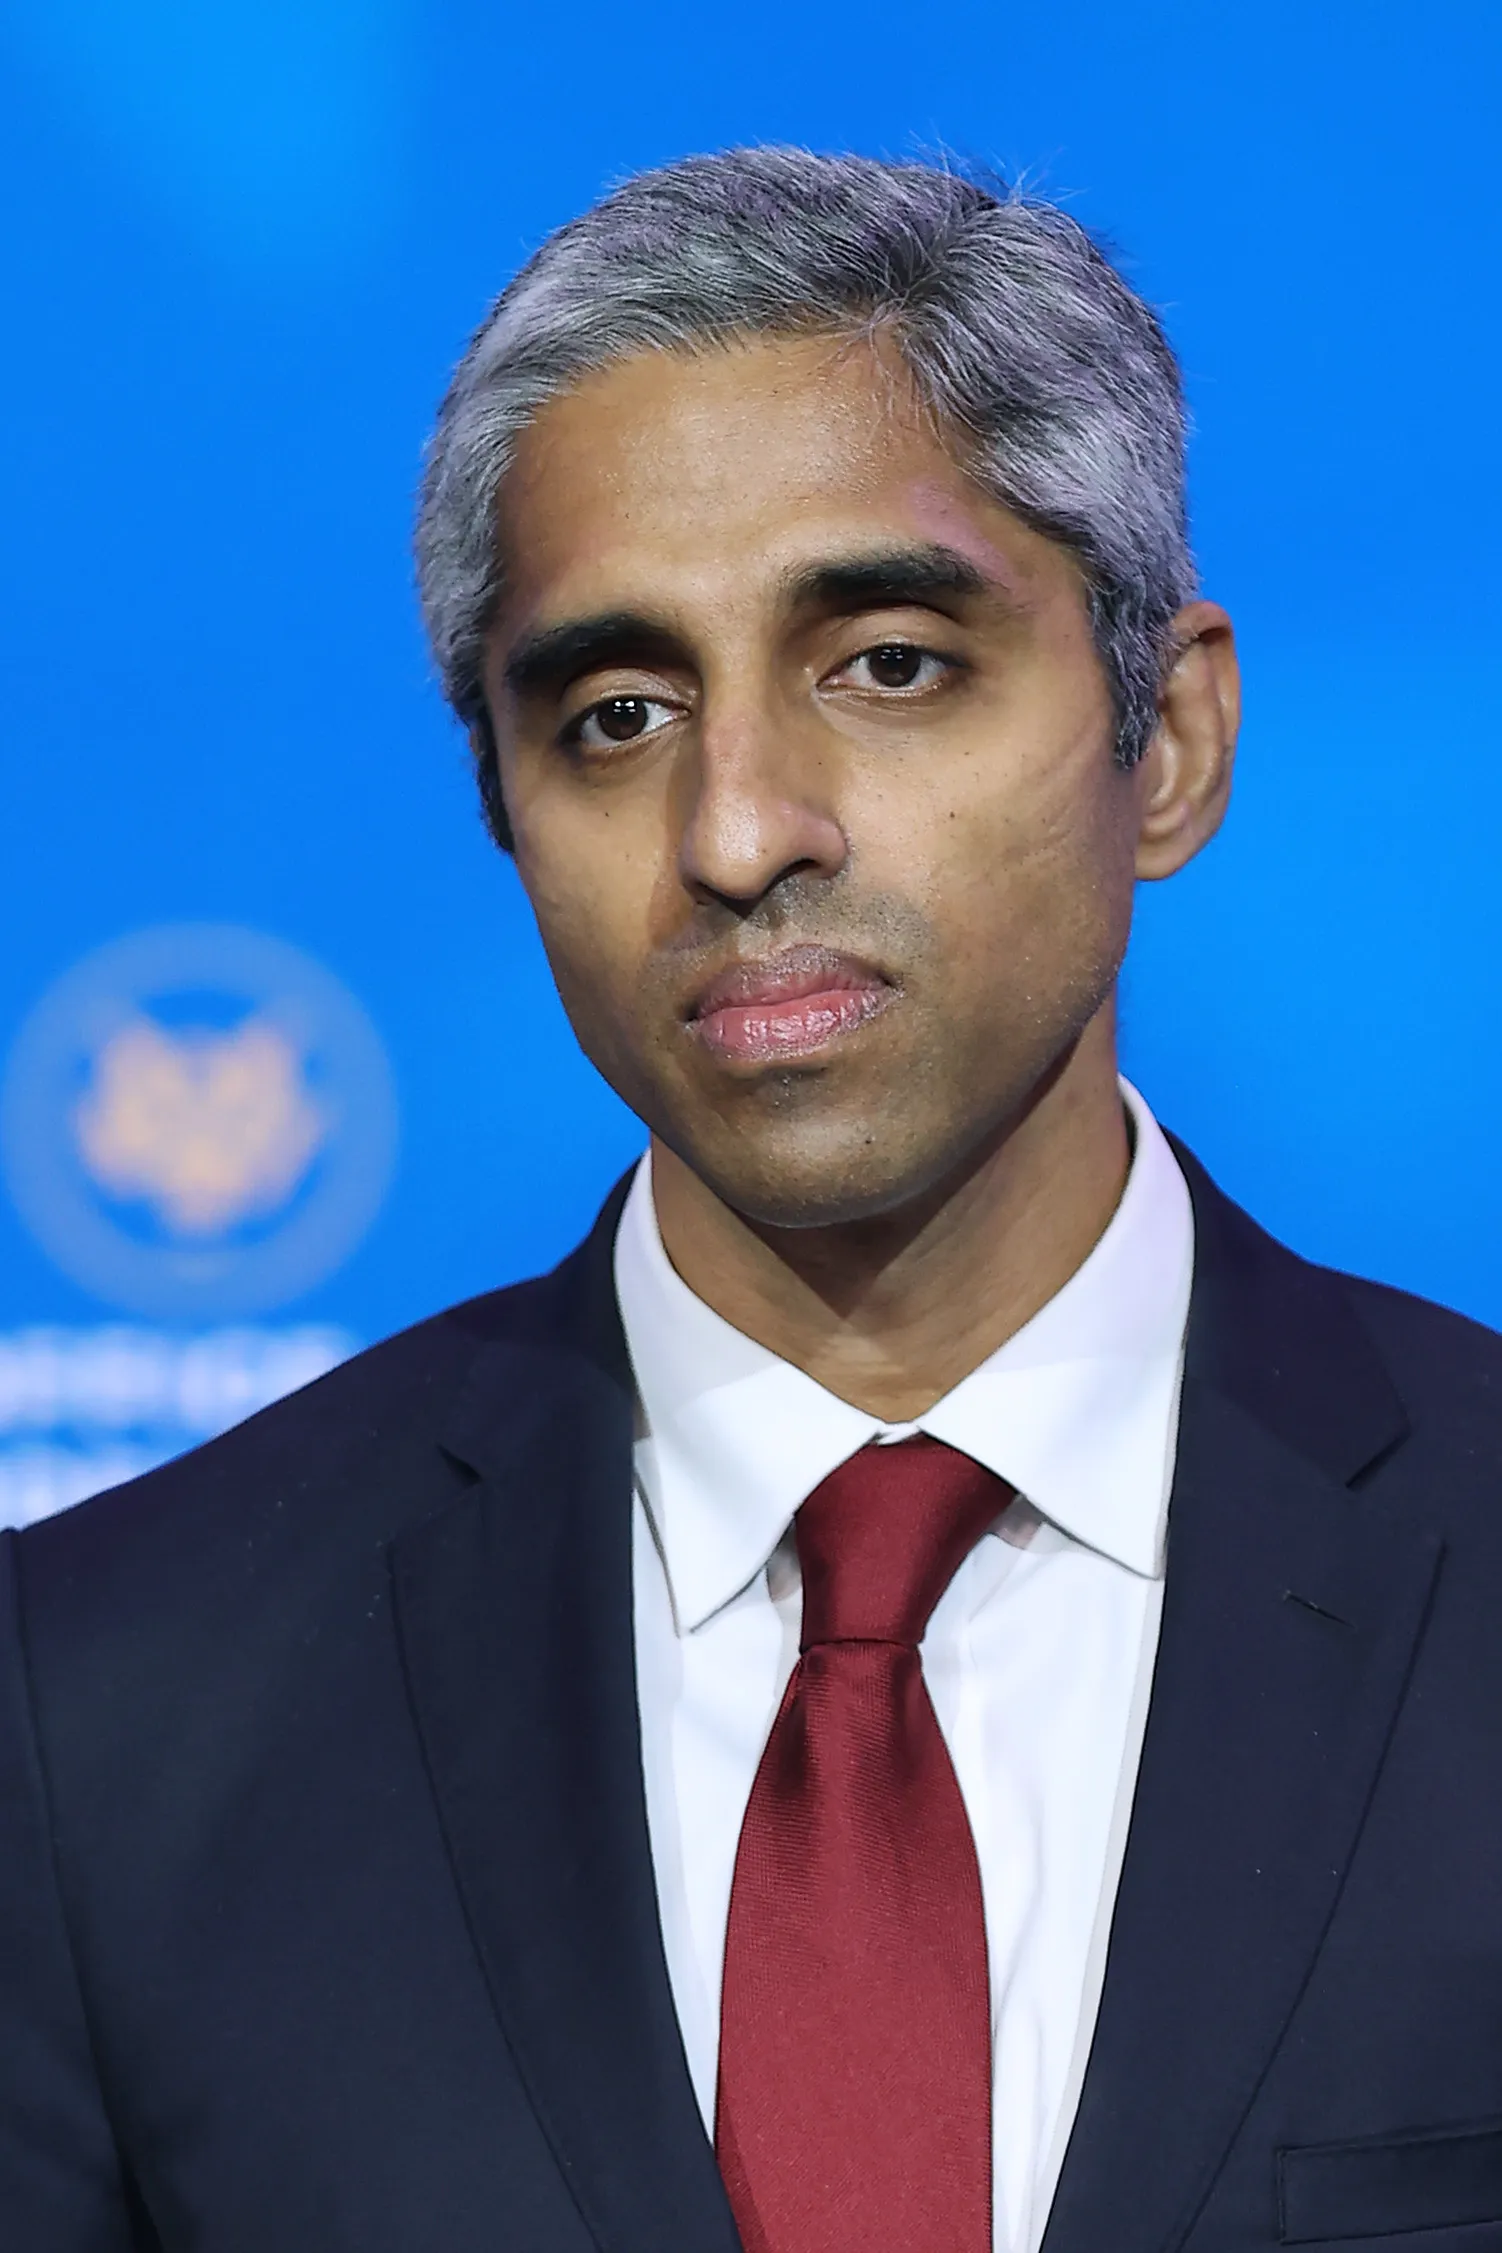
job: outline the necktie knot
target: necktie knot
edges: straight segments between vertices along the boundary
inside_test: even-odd
[[[875,1641],[918,1647],[936,1604],[964,1558],[1011,1500],[1013,1489],[974,1459],[925,1434],[895,1444],[869,1444],[836,1468],[806,1499],[795,1518],[795,1535],[803,1581],[802,1650],[830,1642]]]

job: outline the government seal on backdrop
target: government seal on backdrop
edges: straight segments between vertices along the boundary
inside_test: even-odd
[[[47,1254],[72,1279],[106,1302],[162,1320],[208,1321],[259,1313],[293,1300],[336,1270],[365,1234],[385,1196],[395,1154],[396,1110],[391,1071],[382,1043],[360,1003],[324,966],[280,939],[229,925],[186,925],[141,931],[107,945],[72,968],[44,994],[14,1041],[0,1098],[0,1150],[16,1207]]]

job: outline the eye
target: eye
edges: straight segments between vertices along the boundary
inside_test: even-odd
[[[602,751],[636,742],[654,734],[677,716],[676,708],[662,701],[641,696],[622,695],[603,699],[578,715],[565,729],[565,740],[583,751]]]
[[[953,668],[952,661],[914,644],[896,641],[879,644],[859,653],[845,664],[834,677],[859,688],[912,693],[934,687]]]

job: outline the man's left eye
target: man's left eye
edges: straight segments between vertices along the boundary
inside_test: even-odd
[[[935,653],[912,644],[894,642],[880,644],[861,652],[840,670],[857,687],[903,691],[919,690],[934,686],[948,668],[947,661]]]

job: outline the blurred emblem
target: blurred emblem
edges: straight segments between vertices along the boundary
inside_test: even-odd
[[[145,1197],[167,1229],[182,1238],[214,1237],[253,1213],[277,1210],[296,1189],[324,1138],[325,1118],[305,1086],[301,1057],[278,1027],[252,1018],[229,1034],[174,1034],[143,1016],[110,1037],[96,1056],[92,1082],[73,1119],[80,1151],[97,1184],[118,1198]]]
[[[363,1235],[385,1195],[394,1152],[395,1114],[390,1069],[364,1010],[328,971],[283,941],[223,926],[187,926],[136,933],[87,958],[46,993],[16,1039],[0,1100],[0,1144],[16,1206],[56,1265],[102,1299],[161,1318],[215,1319],[261,1311],[298,1296],[338,1267]]]

